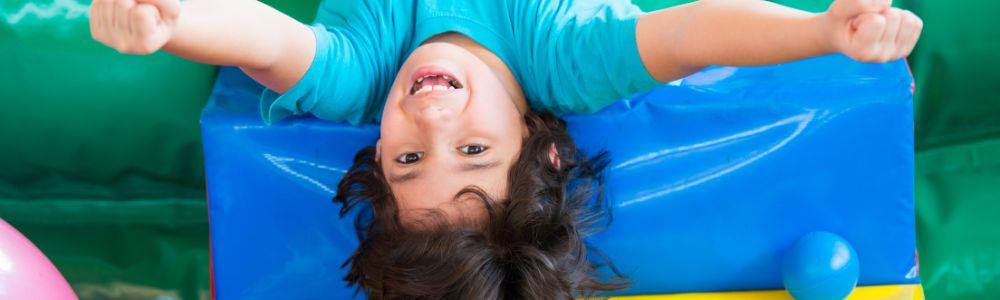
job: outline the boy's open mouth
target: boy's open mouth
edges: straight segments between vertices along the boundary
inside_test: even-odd
[[[417,95],[434,91],[443,91],[459,89],[463,88],[462,84],[449,75],[441,74],[427,74],[418,77],[414,82],[410,90],[410,95]]]

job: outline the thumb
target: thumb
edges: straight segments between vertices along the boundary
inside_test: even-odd
[[[865,13],[878,13],[887,9],[891,6],[892,0],[838,0],[832,4],[829,10],[830,13],[835,16],[842,19],[849,19]]]
[[[161,17],[165,20],[171,20],[176,19],[179,14],[181,9],[179,0],[136,0],[136,2],[150,4],[155,6],[159,12]]]
[[[884,16],[874,13],[868,13],[855,18],[854,24],[856,31],[853,36],[851,41],[854,46],[862,49],[871,50],[870,47],[876,47],[885,30],[886,20]]]

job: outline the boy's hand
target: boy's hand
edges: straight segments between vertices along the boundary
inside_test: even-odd
[[[166,44],[170,39],[180,11],[180,0],[93,0],[90,11],[90,23],[91,33],[94,39],[122,53],[137,54],[149,54],[158,50]]]
[[[910,11],[890,7],[892,0],[836,0],[824,15],[832,45],[836,51],[841,52],[855,60],[867,62],[886,62],[905,57],[913,50],[922,29],[922,21]]]

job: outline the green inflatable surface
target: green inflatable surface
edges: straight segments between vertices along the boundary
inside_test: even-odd
[[[55,263],[82,299],[205,299],[209,298],[208,232],[202,157],[198,119],[211,88],[217,68],[193,63],[166,53],[143,56],[123,55],[91,39],[88,22],[89,0],[0,0],[0,146],[0,204],[0,216],[22,231]],[[276,7],[303,21],[311,21],[318,1],[273,1]]]
[[[212,85],[216,68],[186,61],[165,53],[143,56],[122,55],[90,39],[88,23],[89,0],[0,0],[0,158],[0,204],[0,215],[34,241],[61,270],[82,299],[209,299],[208,232],[198,116]],[[916,80],[916,184],[919,255],[924,286],[928,299],[1000,299],[1000,151],[1000,55],[1000,21],[1000,3],[984,0],[939,1],[905,0],[893,4],[914,11],[925,20],[925,31],[910,61]],[[273,1],[268,3],[302,21],[311,21],[318,1]],[[812,11],[823,11],[831,1],[787,0],[775,2]],[[681,0],[634,0],[646,11],[688,2]]]
[[[918,242],[922,280],[928,299],[1000,299],[1000,184],[1000,54],[1000,22],[995,21],[1000,14],[1000,2],[977,0],[950,1],[910,0],[902,4],[924,18],[925,32],[910,60],[916,81],[916,203]]]

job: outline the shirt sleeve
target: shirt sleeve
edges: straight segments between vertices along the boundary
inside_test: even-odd
[[[535,81],[540,83],[537,88],[540,98],[533,101],[556,113],[586,113],[596,111],[618,100],[649,89],[661,84],[651,76],[641,60],[636,43],[636,22],[643,11],[626,0],[564,0],[558,5],[546,4],[554,10],[546,20],[544,16],[538,25],[534,45],[544,45],[535,51],[532,65],[536,70],[531,72]]]
[[[303,77],[291,88],[282,94],[265,88],[260,98],[262,118],[269,124],[293,115],[311,114],[323,119],[349,122],[353,124],[375,121],[380,112],[389,87],[397,70],[407,29],[405,20],[394,20],[386,6],[390,1],[353,1],[331,0],[322,2],[315,23],[310,27],[316,40],[316,50],[312,62]],[[392,21],[404,21],[398,24]]]

